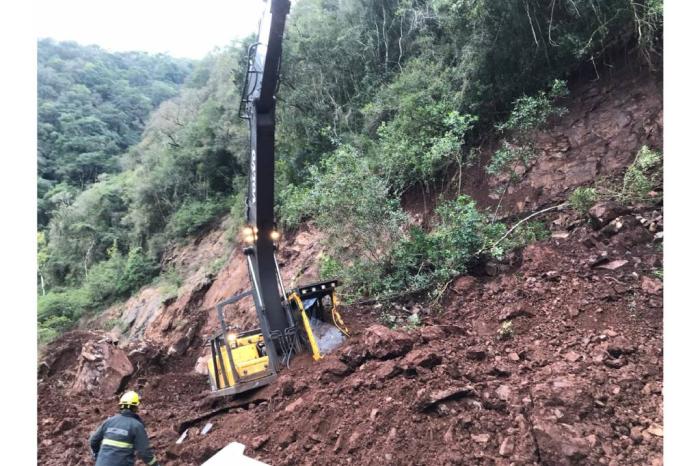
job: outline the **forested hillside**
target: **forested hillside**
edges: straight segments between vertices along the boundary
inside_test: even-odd
[[[539,154],[526,135],[565,113],[570,80],[614,75],[622,65],[654,70],[661,61],[662,0],[629,1],[401,0],[300,0],[293,5],[286,34],[278,109],[277,166],[278,222],[291,231],[307,220],[315,223],[326,236],[321,273],[343,277],[349,296],[387,296],[398,291],[438,291],[455,275],[466,272],[484,253],[495,257],[546,234],[541,225],[530,223],[502,241],[508,225],[494,220],[503,195],[527,173]],[[128,295],[159,275],[171,273],[161,267],[161,257],[171,244],[202,231],[212,220],[229,211],[240,220],[247,181],[247,128],[237,115],[246,44],[237,43],[194,64],[140,54],[107,54],[97,49],[41,41],[39,45],[39,336],[47,341],[82,317]],[[487,162],[486,174],[507,179],[493,206],[479,205],[462,193],[470,167],[482,160],[482,148],[493,143],[497,149]],[[653,183],[661,155],[647,150],[622,190],[607,195],[644,197]],[[417,193],[424,200],[442,197],[430,221],[415,223],[404,207],[408,193]],[[580,205],[586,205],[601,194],[593,188],[577,194]]]
[[[57,43],[48,38],[38,42],[38,196],[40,200],[38,216],[39,227],[46,226],[56,203],[61,203],[97,180],[99,174],[119,172],[118,155],[139,141],[150,112],[164,101],[176,95],[193,65],[189,61],[176,59],[163,55],[154,56],[139,52],[114,54],[108,53],[95,46],[87,47],[68,42]]]

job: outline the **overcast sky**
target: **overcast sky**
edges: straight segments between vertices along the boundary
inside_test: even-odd
[[[200,59],[217,46],[225,46],[235,39],[257,31],[257,27],[264,5],[262,0],[74,0],[36,0],[36,38],[50,37],[59,40],[72,40],[84,45],[96,44],[110,51],[143,51],[155,53],[162,52],[173,56]]]

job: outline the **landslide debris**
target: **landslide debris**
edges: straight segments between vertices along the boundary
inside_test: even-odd
[[[662,284],[652,273],[661,263],[661,254],[641,231],[649,228],[637,219],[627,229],[610,236],[585,224],[576,224],[565,238],[552,238],[524,248],[520,266],[502,275],[456,280],[443,298],[441,311],[420,316],[424,324],[415,330],[390,329],[377,323],[379,310],[367,305],[343,310],[354,335],[335,353],[316,364],[302,354],[282,373],[277,383],[240,401],[208,399],[206,377],[194,372],[194,360],[186,356],[160,351],[161,364],[145,376],[143,355],[136,365],[132,359],[148,353],[147,349],[124,349],[135,368],[128,385],[141,390],[145,401],[143,416],[156,449],[168,465],[197,465],[233,440],[246,444],[247,454],[274,465],[319,464],[531,464],[554,465],[597,464],[662,464],[663,426],[662,397]],[[91,464],[84,442],[91,429],[112,412],[117,398],[100,389],[94,395],[80,394],[68,405],[62,395],[72,389],[86,365],[83,349],[90,355],[109,348],[117,362],[121,357],[99,333],[82,333],[56,344],[53,363],[41,366],[39,421],[40,463],[45,464]],[[627,262],[614,270],[590,266],[591,261],[605,253],[612,261],[624,257]],[[496,336],[505,319],[513,325],[512,337],[503,340]],[[185,427],[189,432],[181,445],[174,444]],[[651,218],[651,211],[635,210],[641,218]],[[213,425],[205,435],[200,433],[209,422]],[[94,361],[108,361],[102,352]],[[67,365],[67,355],[78,361]]]
[[[207,377],[194,369],[206,351],[205,338],[217,327],[213,304],[246,288],[245,262],[234,256],[215,278],[206,273],[206,264],[228,247],[220,231],[215,239],[200,239],[200,249],[177,249],[168,260],[193,268],[178,296],[164,300],[157,290],[148,289],[104,318],[120,317],[130,326],[116,347],[104,332],[72,331],[46,348],[38,367],[38,463],[49,465],[93,465],[86,443],[89,433],[115,410],[116,393],[124,385],[140,391],[145,402],[141,414],[162,464],[197,466],[233,440],[247,445],[246,454],[273,465],[317,464],[474,465],[663,464],[663,282],[656,277],[662,266],[663,207],[605,205],[592,209],[590,222],[569,212],[547,214],[552,237],[523,248],[507,269],[492,267],[482,276],[457,277],[446,290],[437,309],[421,311],[421,326],[411,330],[382,327],[380,310],[372,306],[344,307],[342,316],[354,334],[340,349],[317,364],[303,355],[294,359],[275,384],[237,399],[210,399]],[[624,167],[643,142],[659,147],[661,131],[661,99],[653,83],[642,76],[625,86],[591,84],[577,95],[568,115],[546,134],[537,134],[536,146],[545,153],[520,185],[507,195],[503,208],[522,212],[566,194],[568,189]],[[279,250],[282,273],[286,282],[313,277],[318,251],[313,230],[302,230]],[[250,304],[242,304],[231,311],[235,323],[247,328],[253,319]],[[481,202],[490,189],[481,182],[473,196]],[[187,435],[180,445],[175,442],[186,429]],[[506,338],[501,330],[506,323],[510,329]]]

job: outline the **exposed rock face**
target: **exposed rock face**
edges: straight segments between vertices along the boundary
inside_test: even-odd
[[[592,82],[566,101],[566,106],[569,112],[561,118],[550,121],[546,129],[531,135],[537,157],[533,167],[527,172],[523,166],[517,168],[524,173],[522,182],[510,185],[502,203],[501,212],[514,213],[532,210],[544,200],[558,197],[563,199],[568,189],[583,184],[591,183],[601,176],[620,172],[632,162],[638,150],[644,145],[654,148],[662,147],[663,119],[663,104],[660,83],[648,75],[637,75],[625,80],[625,88],[612,83],[605,86]],[[468,186],[467,193],[485,205],[494,205],[499,202],[498,189],[508,186],[508,174],[500,177],[489,177],[485,183],[480,181]],[[477,167],[471,175],[477,180],[483,179],[480,172],[483,168]],[[488,165],[488,152],[484,157],[482,167]],[[499,147],[494,144],[492,151]]]
[[[125,352],[107,341],[89,341],[84,344],[80,356],[80,360],[75,381],[71,389],[72,393],[81,394],[86,393],[106,397],[116,395],[123,388],[129,377],[135,370]]]

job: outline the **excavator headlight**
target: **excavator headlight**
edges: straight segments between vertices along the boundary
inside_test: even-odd
[[[229,333],[227,336],[227,340],[230,346],[235,344],[237,335],[233,333]]]
[[[252,244],[254,241],[254,237],[251,233],[251,235],[247,235],[244,237],[244,241],[249,244]]]
[[[253,228],[249,226],[243,228],[243,233],[244,237],[252,236],[253,234]]]
[[[273,230],[270,235],[270,236],[273,242],[274,240],[275,242],[279,240],[281,235],[280,234],[277,230]]]

